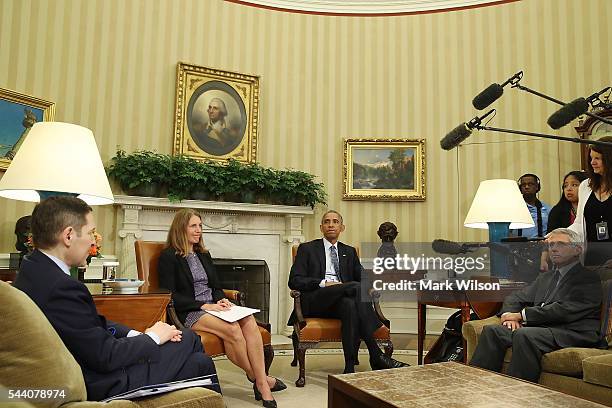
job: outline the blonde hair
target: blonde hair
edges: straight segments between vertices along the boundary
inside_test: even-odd
[[[190,245],[187,236],[187,230],[191,216],[197,216],[201,221],[202,217],[196,210],[190,209],[182,209],[176,213],[169,230],[166,245],[167,248],[172,248],[175,250],[176,254],[185,257],[190,251]],[[194,244],[192,250],[197,253],[204,253],[208,252],[204,245],[202,236],[200,236],[200,240],[198,243]]]

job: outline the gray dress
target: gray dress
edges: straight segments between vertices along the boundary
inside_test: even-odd
[[[206,271],[198,257],[195,253],[189,253],[186,258],[188,265],[193,277],[195,298],[197,300],[209,304],[215,303],[213,301],[212,289],[208,285],[208,277]],[[184,323],[185,327],[191,328],[194,323],[207,313],[205,310],[195,311],[189,312]]]

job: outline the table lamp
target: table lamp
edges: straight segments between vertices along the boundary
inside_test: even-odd
[[[489,229],[489,242],[501,242],[502,238],[509,236],[509,230],[534,227],[534,223],[516,181],[505,179],[492,179],[481,182],[464,222],[464,226],[470,228]],[[491,251],[490,255],[491,265],[491,276],[502,278],[511,278],[505,257],[497,251]]]
[[[92,131],[84,127],[72,124],[59,122],[40,122],[34,124],[0,181],[0,197],[18,200],[37,202],[48,197],[58,195],[71,195],[80,198],[90,205],[99,205],[112,204],[114,199]]]

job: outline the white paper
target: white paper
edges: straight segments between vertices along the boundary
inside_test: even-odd
[[[205,311],[208,313],[221,319],[231,323],[239,320],[247,316],[251,315],[260,311],[260,309],[256,309],[234,305],[228,310],[220,311]]]
[[[165,393],[185,388],[196,387],[210,386],[216,383],[216,374],[205,376],[197,377],[175,382],[160,384],[149,385],[114,396],[101,401],[102,402],[109,402],[113,400],[131,400],[133,399],[147,397],[158,394]]]

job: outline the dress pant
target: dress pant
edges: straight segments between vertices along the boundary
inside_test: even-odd
[[[556,343],[551,329],[543,327],[523,327],[513,331],[502,325],[489,325],[484,327],[477,346],[469,365],[472,365],[501,373],[505,354],[508,348],[512,346],[512,358],[505,374],[533,382],[538,382],[541,370],[541,358],[544,354],[560,348]]]
[[[364,339],[365,343],[374,342],[373,333],[382,325],[373,308],[370,300],[362,301],[360,282],[347,282],[318,289],[310,293],[308,297],[308,308],[307,317],[337,318],[341,320],[342,343],[346,367],[354,366],[357,356],[357,349],[360,339]]]
[[[182,380],[190,378],[208,375],[217,373],[211,357],[204,353],[200,337],[192,331],[188,330],[183,330],[181,342],[173,342],[169,341],[160,347],[160,360],[154,363],[147,363],[134,365],[126,368],[129,383],[126,391],[147,385],[163,383]],[[220,392],[220,388],[216,391]]]

